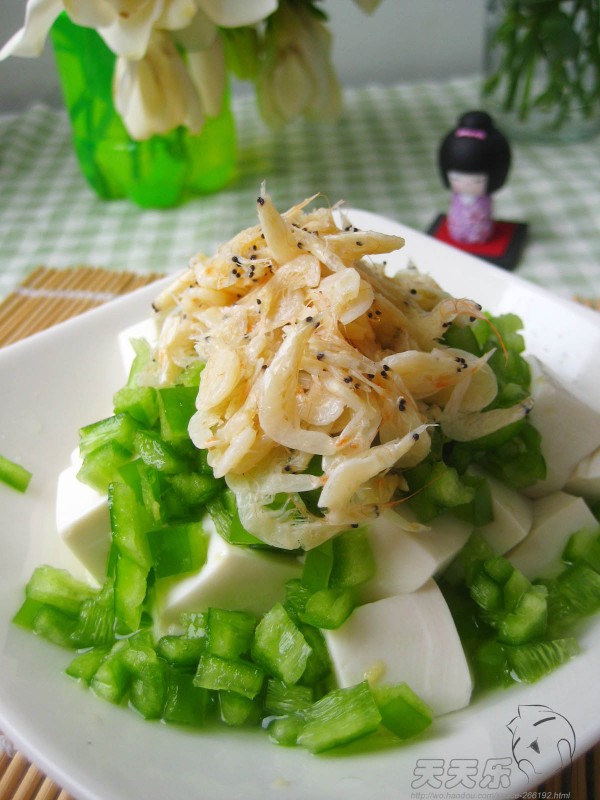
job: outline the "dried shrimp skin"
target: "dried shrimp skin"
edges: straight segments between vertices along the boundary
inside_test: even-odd
[[[288,549],[313,547],[349,526],[367,522],[407,484],[401,473],[429,457],[433,427],[462,442],[524,416],[529,408],[526,402],[508,409],[485,410],[497,395],[496,379],[485,358],[443,345],[443,336],[450,324],[468,325],[484,316],[475,300],[451,297],[430,277],[410,267],[390,277],[377,259],[404,246],[402,237],[357,229],[329,207],[312,208],[313,197],[280,214],[263,184],[256,203],[258,222],[218,248],[213,256],[198,254],[154,303],[161,327],[154,355],[154,380],[158,385],[171,383],[194,360],[205,363],[189,431],[194,445],[207,451],[207,460],[217,477],[224,477],[236,497],[241,521],[248,531],[269,544]],[[302,493],[319,490],[318,513],[309,512]],[[317,475],[306,472],[315,457],[323,470]],[[289,501],[274,508],[273,499],[286,493]]]

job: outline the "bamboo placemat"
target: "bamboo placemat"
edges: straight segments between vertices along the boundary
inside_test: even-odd
[[[0,304],[0,346],[7,345],[155,281],[162,276],[156,273],[145,275],[86,267],[63,269],[39,267]],[[0,750],[0,800],[74,800],[17,751],[12,757]],[[575,760],[572,767],[556,775],[532,791],[525,793],[525,797],[556,798],[563,800],[583,800],[600,797],[600,745]]]

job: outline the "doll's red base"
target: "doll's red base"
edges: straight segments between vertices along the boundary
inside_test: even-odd
[[[459,242],[452,238],[448,229],[446,214],[440,214],[428,229],[428,233],[437,239],[506,269],[513,269],[517,264],[526,241],[528,227],[526,223],[515,222],[500,220],[495,221],[492,236],[487,242],[474,244]]]

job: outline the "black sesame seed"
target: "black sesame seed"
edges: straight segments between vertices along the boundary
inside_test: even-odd
[[[347,383],[352,383],[353,380],[351,376],[347,376],[344,378],[344,382]]]
[[[412,438],[414,439],[412,440],[418,441],[420,437],[419,433],[413,433]]]
[[[317,360],[323,360],[325,356],[325,353],[321,352],[316,355]]]
[[[257,199],[257,203],[262,206],[265,202],[264,198],[261,196],[260,195]]]
[[[415,295],[417,294],[417,290],[413,288],[410,289],[410,294]]]
[[[313,317],[311,316],[307,316],[305,319],[306,322],[311,322],[313,321]]]

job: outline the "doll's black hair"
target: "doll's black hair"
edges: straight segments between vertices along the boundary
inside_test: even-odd
[[[449,187],[448,172],[453,171],[468,173],[482,173],[488,176],[487,192],[491,194],[500,188],[505,182],[509,171],[511,159],[510,147],[506,138],[495,126],[490,115],[483,111],[469,111],[460,116],[456,128],[446,135],[439,150],[439,167],[444,185]]]

